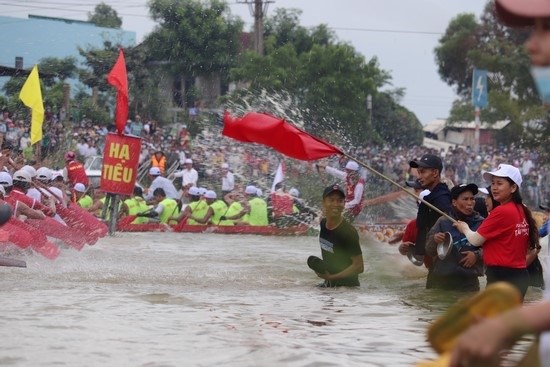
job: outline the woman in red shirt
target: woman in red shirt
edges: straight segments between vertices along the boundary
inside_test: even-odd
[[[528,249],[536,248],[539,243],[538,231],[531,212],[522,202],[520,187],[522,180],[521,174],[518,168],[507,164],[501,164],[496,171],[483,173],[484,180],[491,181],[491,192],[494,198],[500,205],[492,210],[476,232],[471,231],[466,223],[458,221],[455,225],[461,233],[465,234],[471,244],[478,246],[483,246],[483,259],[486,266],[487,285],[499,281],[506,281],[517,287],[524,297],[529,283],[529,276],[526,266],[526,257]]]

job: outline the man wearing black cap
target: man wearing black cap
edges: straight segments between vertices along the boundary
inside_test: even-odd
[[[417,169],[419,184],[425,189],[430,191],[429,195],[424,196],[423,200],[431,204],[443,212],[448,213],[451,209],[451,197],[449,189],[447,185],[441,182],[442,162],[438,156],[431,154],[425,154],[418,160],[414,160],[410,162],[410,167]],[[440,216],[438,212],[421,202],[418,208],[416,225],[418,231],[414,249],[414,255],[419,256],[424,256],[427,236],[428,231],[430,230]],[[432,266],[431,261],[426,261],[430,258],[425,258],[425,264],[428,268],[429,272],[427,278],[426,288],[432,288],[433,279]]]
[[[355,228],[345,220],[342,214],[345,206],[345,194],[344,190],[341,186],[334,184],[324,189],[322,202],[323,212],[326,217],[321,220],[320,227],[320,234],[319,238],[322,255],[322,260],[314,256],[310,256],[307,262],[309,267],[315,271],[317,276],[325,280],[321,285],[325,287],[348,286],[359,286],[358,274],[364,272],[364,263],[358,234]]]

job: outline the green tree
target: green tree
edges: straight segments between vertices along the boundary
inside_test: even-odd
[[[117,11],[110,6],[102,2],[95,6],[94,13],[88,13],[88,21],[94,24],[99,27],[112,28],[116,29],[120,29],[122,24],[122,19],[118,15]]]
[[[540,129],[542,125],[536,122],[546,118],[546,114],[541,104],[529,72],[530,62],[523,46],[529,31],[509,28],[501,24],[496,17],[492,3],[488,3],[479,21],[471,14],[462,14],[451,21],[444,36],[440,40],[435,52],[441,78],[456,89],[460,97],[453,105],[450,114],[449,123],[474,120],[474,113],[471,101],[472,73],[474,68],[488,70],[489,106],[480,113],[484,122],[493,123],[500,120],[510,120],[510,125],[497,136],[500,144],[514,144],[535,149],[548,149],[538,144],[544,132]]]
[[[276,95],[291,96],[297,107],[304,112],[301,116],[305,121],[305,127],[322,137],[331,131],[346,135],[342,144],[362,145],[370,143],[383,143],[382,134],[377,130],[384,125],[372,126],[366,104],[368,94],[376,98],[381,88],[389,84],[391,79],[389,73],[381,69],[375,57],[368,61],[351,46],[345,43],[337,42],[332,32],[324,25],[311,28],[302,27],[299,23],[300,10],[291,9],[278,9],[273,17],[266,19],[265,57],[250,51],[243,53],[237,66],[231,69],[231,80],[246,83],[250,89],[259,93],[265,89]],[[399,126],[406,123],[413,132],[413,141],[418,142],[417,136],[423,132],[416,118],[393,100],[389,102],[388,98],[382,98],[386,112],[390,112],[388,119],[392,120],[391,126]],[[330,140],[336,142],[337,136],[333,136]],[[384,136],[390,138],[389,134],[383,132]]]
[[[227,74],[229,69],[235,62],[240,45],[239,38],[243,25],[242,21],[231,16],[227,4],[217,0],[212,0],[207,3],[195,0],[149,0],[150,16],[159,23],[158,27],[150,34],[146,38],[144,42],[149,54],[150,60],[169,62],[170,67],[175,74],[189,74],[196,76],[214,72]]]

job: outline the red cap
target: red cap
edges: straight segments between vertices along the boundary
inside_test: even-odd
[[[534,24],[534,18],[545,18],[550,17],[550,0],[495,0],[495,4],[496,12],[501,21],[508,26],[517,27],[530,26]]]

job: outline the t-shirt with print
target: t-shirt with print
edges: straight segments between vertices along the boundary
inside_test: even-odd
[[[322,219],[320,225],[321,229],[319,238],[323,261],[329,273],[333,274],[338,273],[345,269],[352,264],[351,257],[363,254],[360,245],[357,230],[345,220],[337,227],[332,230],[326,229],[326,219]],[[358,274],[336,281],[331,281],[331,286],[359,286]]]
[[[522,206],[513,202],[509,202],[499,206],[490,212],[476,232],[485,239],[483,246],[483,255],[484,263],[489,266],[498,266],[521,269],[526,267],[526,256],[529,240],[529,227]]]

